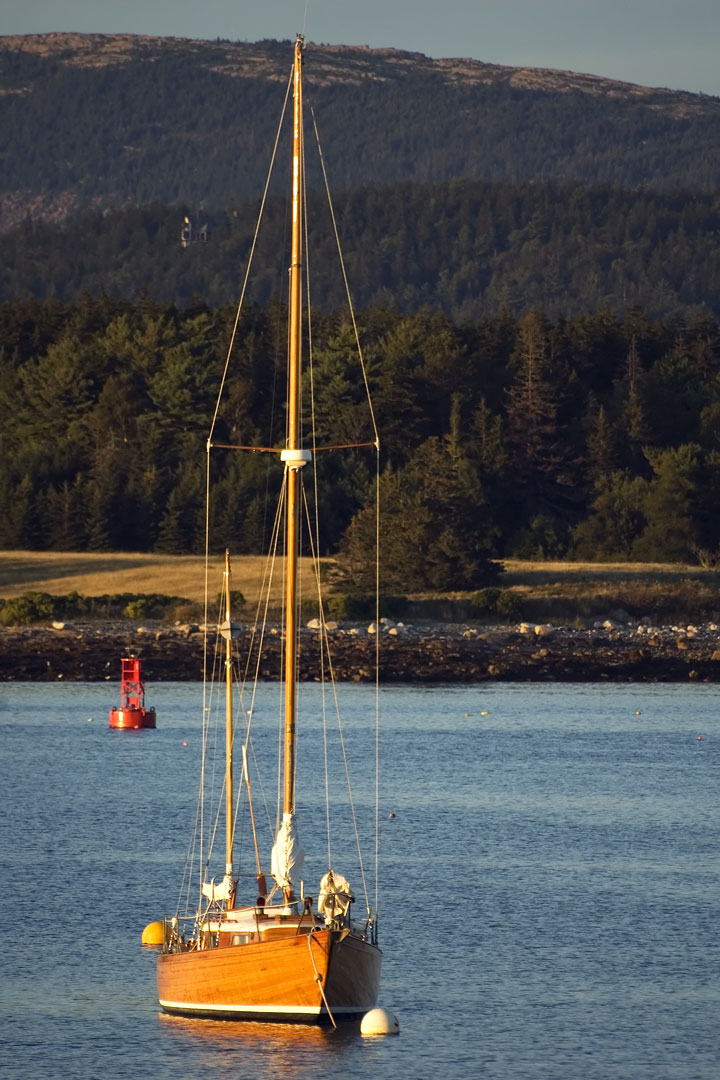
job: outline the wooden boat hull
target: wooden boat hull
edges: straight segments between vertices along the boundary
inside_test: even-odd
[[[157,974],[159,1003],[164,1011],[180,1015],[218,1019],[241,1019],[316,1024],[330,1021],[326,1001],[333,1019],[359,1018],[376,1004],[381,965],[381,951],[353,932],[322,929],[311,934],[303,933],[273,941],[159,955]]]

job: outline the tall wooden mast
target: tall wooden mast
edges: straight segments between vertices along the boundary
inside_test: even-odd
[[[285,718],[284,783],[283,813],[293,815],[295,807],[295,747],[297,648],[297,572],[298,566],[300,469],[310,458],[310,453],[300,448],[300,392],[302,345],[302,209],[303,187],[302,79],[302,53],[304,45],[302,36],[298,35],[294,51],[294,62],[292,188],[292,216],[291,261],[289,276],[289,342],[288,365],[287,442],[282,457],[285,462],[287,477],[286,566]]]

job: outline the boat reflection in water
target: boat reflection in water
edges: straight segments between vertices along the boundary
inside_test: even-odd
[[[158,1016],[164,1034],[171,1033],[184,1046],[191,1045],[196,1056],[199,1047],[207,1046],[208,1056],[207,1067],[217,1071],[217,1053],[241,1054],[248,1075],[252,1072],[254,1060],[260,1068],[262,1061],[272,1058],[272,1074],[274,1078],[317,1076],[317,1052],[322,1052],[324,1065],[332,1068],[332,1055],[342,1055],[347,1046],[361,1039],[359,1023],[345,1023],[336,1028],[320,1025],[269,1023],[226,1020],[202,1020],[160,1012]]]

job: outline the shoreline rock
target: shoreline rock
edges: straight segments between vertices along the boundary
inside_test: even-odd
[[[517,627],[477,626],[436,623],[412,627],[390,624],[378,628],[344,624],[329,631],[335,676],[340,681],[373,682],[377,656],[382,683],[435,683],[504,681],[635,682],[720,681],[720,632],[715,625],[679,627],[619,626],[606,622],[589,629],[524,625]],[[146,682],[193,681],[202,679],[204,648],[200,627],[116,623],[78,623],[61,627],[0,628],[0,681],[119,681],[121,656],[143,657]],[[316,628],[303,628],[300,637],[299,673],[301,680],[316,680],[321,636]],[[275,626],[265,634],[260,674],[264,680],[277,680],[281,675],[282,637]],[[254,629],[247,625],[239,638],[240,655],[247,655]],[[212,666],[214,641],[208,639],[208,667]]]

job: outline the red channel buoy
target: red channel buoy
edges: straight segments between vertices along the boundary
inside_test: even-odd
[[[138,657],[121,659],[121,705],[110,710],[109,723],[110,729],[130,729],[156,728],[156,714],[154,708],[146,709],[144,702],[145,693],[143,679],[142,662]]]

